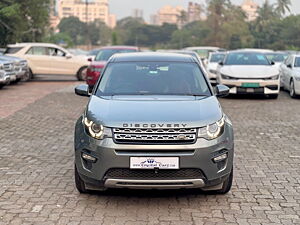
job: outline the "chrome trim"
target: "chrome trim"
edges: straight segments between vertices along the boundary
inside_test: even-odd
[[[118,179],[107,179],[105,182],[104,186],[107,188],[120,188],[141,189],[169,189],[190,188],[200,188],[205,186],[205,183],[203,179],[192,179],[170,180],[140,180]]]

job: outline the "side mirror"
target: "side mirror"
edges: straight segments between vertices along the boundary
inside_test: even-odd
[[[230,90],[227,86],[223,85],[217,85],[216,88],[216,96],[219,97],[225,97],[229,95],[229,92]]]
[[[77,85],[79,86],[75,87],[75,94],[80,95],[78,96],[82,96],[89,97],[90,96],[89,91],[89,86],[86,84],[80,84],[82,85]]]
[[[221,66],[224,66],[224,62],[223,61],[219,61],[219,63],[217,63]]]
[[[92,62],[94,60],[91,58],[86,59],[90,62]]]
[[[66,57],[68,59],[72,58],[72,55],[70,54],[66,54],[65,58]]]
[[[271,61],[271,65],[275,65],[275,62],[273,61]]]
[[[292,65],[290,64],[287,65],[288,68],[292,68]]]

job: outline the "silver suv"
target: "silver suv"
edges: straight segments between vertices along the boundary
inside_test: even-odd
[[[224,194],[230,190],[233,176],[233,161],[234,149],[232,124],[221,108],[216,96],[228,95],[229,89],[222,85],[217,86],[215,95],[201,67],[193,57],[180,54],[158,53],[129,53],[131,54],[114,55],[108,62],[100,79],[92,92],[89,102],[84,113],[77,121],[75,131],[75,176],[76,186],[79,192],[84,193],[90,190],[105,190],[109,188],[160,189],[198,188]],[[89,96],[88,85],[81,85],[75,88],[76,95]]]
[[[10,82],[12,77],[16,77],[16,74],[14,68],[14,63],[12,61],[2,60],[0,58],[0,89],[2,88]]]

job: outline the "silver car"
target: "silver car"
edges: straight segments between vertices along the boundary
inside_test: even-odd
[[[291,97],[294,98],[300,95],[300,55],[290,55],[285,61],[285,62],[281,64],[280,68],[281,74],[281,82],[284,89],[289,91]]]
[[[23,59],[17,57],[4,55],[0,55],[0,59],[11,61],[14,63],[14,69],[16,74],[16,78],[14,82],[16,83],[22,80],[24,81],[28,81],[29,79],[29,70],[27,61]]]
[[[105,190],[109,188],[162,189],[198,188],[204,190],[224,194],[228,192],[232,186],[234,146],[232,123],[224,113],[217,98],[228,94],[229,90],[226,86],[218,85],[215,94],[201,68],[194,57],[180,54],[162,53],[131,53],[114,55],[108,62],[101,78],[95,87],[85,111],[76,123],[75,134],[75,180],[78,191],[84,193],[90,190]],[[83,96],[89,96],[88,85],[80,85],[75,90],[76,94]]]
[[[6,85],[10,83],[11,77],[15,76],[14,67],[13,62],[12,62],[5,60],[1,60],[0,58],[0,89],[4,87]]]

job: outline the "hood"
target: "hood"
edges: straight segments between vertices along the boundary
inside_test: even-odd
[[[276,66],[272,66],[268,65],[269,66],[259,65],[234,65],[228,66],[224,65],[220,70],[220,73],[229,76],[239,78],[266,78],[280,74],[279,73],[278,69]]]
[[[159,124],[159,128],[169,128],[174,126],[174,124],[178,124],[182,127],[187,127],[191,128],[202,127],[220,120],[222,116],[222,110],[218,101],[215,96],[208,97],[178,96],[119,96],[103,98],[92,96],[89,102],[86,113],[88,119],[102,124],[108,127],[123,127],[124,124],[146,124],[150,126]]]
[[[106,65],[107,61],[92,61],[91,64],[91,66],[102,67],[104,67]]]

